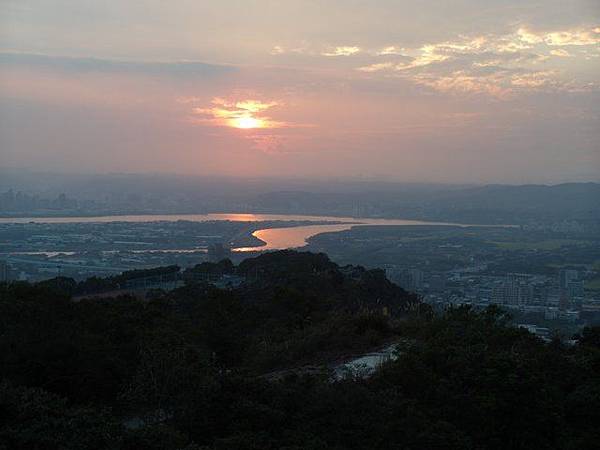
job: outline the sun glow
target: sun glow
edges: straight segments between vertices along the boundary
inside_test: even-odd
[[[230,120],[230,125],[236,128],[245,129],[264,128],[265,124],[263,120],[248,116],[249,117],[243,117],[235,118]]]
[[[229,100],[218,97],[214,97],[211,102],[211,107],[204,108],[198,107],[192,110],[199,117],[195,120],[199,123],[209,123],[214,125],[240,129],[268,129],[286,127],[287,123],[274,120],[266,114],[267,110],[282,105],[275,101],[265,102],[251,99],[236,101]]]

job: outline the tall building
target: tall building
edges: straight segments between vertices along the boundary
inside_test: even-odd
[[[515,306],[519,304],[519,293],[518,286],[514,283],[509,282],[505,281],[494,287],[492,291],[492,303],[498,304],[513,305]]]
[[[567,285],[566,294],[570,302],[571,307],[580,307],[583,302],[584,294],[584,281],[580,280],[576,281],[570,281]]]
[[[405,289],[411,291],[421,290],[423,287],[423,271],[416,269],[406,269],[401,271],[397,277],[397,281],[400,286]]]
[[[559,285],[561,290],[567,290],[570,282],[578,280],[579,274],[577,270],[567,269],[561,269],[559,272]]]
[[[208,246],[208,258],[210,262],[219,262],[230,257],[231,253],[230,248],[226,245],[222,243],[215,243]]]
[[[423,281],[424,279],[424,272],[418,269],[411,269],[401,268],[395,265],[386,266],[386,275],[390,281],[394,282],[404,289],[411,291],[417,291],[423,289],[424,285]]]
[[[10,280],[10,268],[7,262],[5,261],[0,261],[0,282],[6,282]]]
[[[434,292],[443,292],[446,288],[446,279],[444,274],[438,273],[433,273],[428,277],[428,281],[429,291]]]
[[[559,279],[560,293],[563,305],[566,303],[571,307],[575,307],[580,306],[583,301],[584,293],[584,281],[579,279],[579,274],[577,270],[568,269],[564,269],[559,271]]]
[[[567,284],[567,288],[566,290],[568,294],[571,299],[581,297],[585,296],[584,295],[584,281],[576,280],[578,281],[571,281]]]
[[[506,280],[495,286],[492,291],[492,303],[516,306],[531,305],[534,300],[534,293],[535,293],[533,285],[529,284],[527,276],[518,274],[508,274]]]
[[[546,306],[549,293],[549,287],[544,284],[534,284],[532,287],[532,304],[540,306]]]

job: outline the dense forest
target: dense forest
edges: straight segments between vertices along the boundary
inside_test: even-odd
[[[169,292],[151,291],[143,298],[126,295],[98,298],[74,297],[95,287],[112,289],[140,273],[79,283],[62,278],[34,284],[16,282],[0,286],[0,449],[233,449],[592,449],[600,443],[600,328],[585,328],[572,346],[556,340],[547,344],[524,330],[510,326],[509,316],[494,306],[479,312],[463,306],[435,315],[418,297],[387,281],[383,271],[351,266],[339,267],[322,254],[281,251],[249,259],[236,266],[227,261],[201,264],[182,273],[187,284]],[[340,379],[331,376],[332,362],[398,342],[397,357],[368,377],[353,372]],[[223,275],[239,277],[245,281],[235,288],[219,289],[210,280]],[[178,272],[178,267],[156,270],[149,275]],[[303,371],[303,367],[317,367],[321,370]]]

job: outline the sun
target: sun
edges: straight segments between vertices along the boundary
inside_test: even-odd
[[[253,117],[240,117],[231,120],[230,123],[233,127],[243,129],[249,129],[260,128],[264,127],[264,121]]]

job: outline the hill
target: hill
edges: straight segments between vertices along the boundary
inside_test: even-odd
[[[8,449],[278,449],[524,449],[593,448],[600,437],[597,424],[600,407],[600,329],[585,329],[571,347],[557,341],[547,344],[524,330],[511,327],[507,315],[493,307],[477,312],[463,306],[436,316],[415,297],[386,280],[382,272],[350,266],[338,267],[324,255],[287,251],[263,255],[236,266],[229,263],[203,264],[187,271],[187,285],[169,292],[154,291],[144,300],[124,295],[114,298],[71,300],[75,285],[63,279],[38,284],[16,283],[0,285],[0,447]],[[331,376],[325,363],[341,355],[365,352],[389,342],[402,343],[394,360],[387,362],[369,378],[351,374],[342,380]],[[209,278],[194,277],[200,273],[244,279],[236,288],[218,289]],[[270,371],[307,365],[322,368],[312,372],[287,371],[288,376],[268,377]]]

